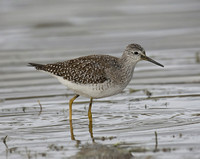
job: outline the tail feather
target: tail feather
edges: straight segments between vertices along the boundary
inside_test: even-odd
[[[36,68],[38,70],[43,70],[45,65],[33,63],[28,63],[29,65],[27,66],[31,66],[32,68],[32,66]]]

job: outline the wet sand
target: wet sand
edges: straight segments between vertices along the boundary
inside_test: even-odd
[[[162,2],[157,0],[143,1],[90,1],[84,2],[80,1],[46,0],[36,2],[19,0],[15,2],[0,0],[0,134],[0,152],[1,158],[9,159],[46,158],[70,158],[83,151],[84,145],[96,143],[110,147],[122,148],[130,152],[136,159],[153,158],[174,158],[178,159],[187,158],[199,159],[200,141],[200,54],[200,2],[195,0],[188,1],[184,0],[169,0]],[[145,48],[147,55],[162,63],[166,67],[162,68],[147,62],[140,62],[136,67],[133,79],[123,92],[115,96],[94,100],[92,111],[93,123],[89,123],[87,116],[87,111],[89,103],[89,99],[82,97],[78,98],[73,106],[73,120],[71,124],[68,120],[68,101],[74,94],[55,79],[47,74],[42,73],[26,66],[28,62],[45,63],[56,62],[91,54],[108,54],[120,57],[126,45],[134,42],[139,43]]]

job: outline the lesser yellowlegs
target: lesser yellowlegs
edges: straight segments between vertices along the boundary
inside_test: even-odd
[[[91,122],[92,120],[92,116],[91,112],[92,102],[93,98],[101,98],[111,96],[119,93],[127,86],[131,79],[134,71],[135,66],[139,61],[144,60],[149,61],[159,66],[164,67],[163,65],[146,56],[145,51],[139,44],[129,44],[126,48],[121,57],[119,58],[107,55],[93,55],[81,57],[75,59],[69,60],[63,62],[59,62],[52,64],[45,64],[47,65],[33,63],[29,63],[30,65],[35,67],[37,70],[41,70],[49,73],[55,77],[63,84],[73,91],[75,92],[75,96],[69,101],[69,120],[72,121],[72,105],[74,101],[79,95],[90,98],[90,103],[88,111],[88,117]]]

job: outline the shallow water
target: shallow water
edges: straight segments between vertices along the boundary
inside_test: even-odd
[[[88,1],[84,3],[77,1],[43,1],[39,2],[33,1],[26,2],[21,0],[15,2],[0,0],[0,14],[1,18],[0,27],[0,121],[0,152],[1,158],[9,159],[34,158],[70,158],[78,152],[86,144],[99,143],[103,145],[112,146],[129,150],[135,158],[199,158],[200,142],[200,101],[200,52],[200,23],[199,19],[200,13],[200,3],[194,0],[190,1],[168,0],[164,2],[156,1],[114,1]],[[56,79],[27,66],[28,62],[46,63],[60,61],[90,54],[108,54],[119,57],[127,44],[134,42],[140,43],[146,50],[147,54],[164,65],[164,69],[147,62],[140,62],[136,67],[133,79],[124,91],[116,96],[95,100],[92,107],[93,123],[89,124],[87,113],[89,99],[79,97],[73,105],[73,119],[71,127],[68,118],[68,101],[74,94],[60,84]],[[157,131],[157,144],[155,133]]]

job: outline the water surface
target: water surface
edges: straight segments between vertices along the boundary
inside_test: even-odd
[[[144,1],[88,1],[84,3],[80,1],[32,1],[28,2],[21,0],[15,2],[0,0],[0,14],[1,18],[0,27],[0,124],[0,152],[1,158],[9,159],[36,158],[70,158],[78,152],[86,144],[93,144],[93,142],[108,146],[113,146],[130,151],[135,158],[199,158],[200,142],[200,101],[200,66],[199,62],[200,54],[200,23],[199,19],[200,13],[200,3],[194,0],[190,1],[168,0],[162,3],[158,0]],[[73,106],[73,138],[68,117],[68,100],[73,97],[73,93],[62,85],[55,79],[46,74],[37,71],[27,66],[27,62],[47,63],[65,60],[91,54],[109,54],[115,56],[120,56],[126,45],[133,42],[140,43],[146,50],[148,55],[166,66],[162,68],[147,62],[140,62],[136,67],[133,79],[123,92],[115,96],[94,100],[92,111],[93,117],[92,130],[87,117],[87,111],[89,103],[89,99],[82,97],[78,98]]]

